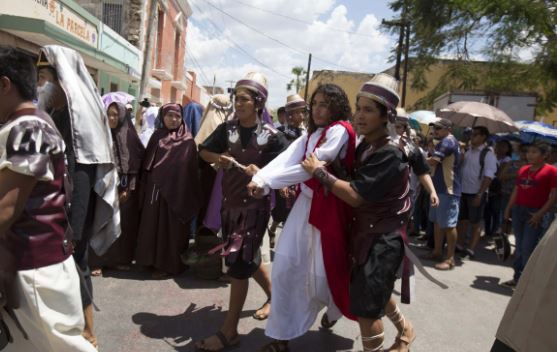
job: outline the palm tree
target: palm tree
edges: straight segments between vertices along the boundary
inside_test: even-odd
[[[296,76],[296,78],[291,80],[287,85],[287,89],[288,91],[292,90],[293,86],[295,88],[296,93],[298,93],[303,83],[303,77],[306,73],[306,71],[303,67],[299,66],[292,68],[291,73]]]

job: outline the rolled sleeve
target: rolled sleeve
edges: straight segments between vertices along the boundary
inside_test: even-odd
[[[484,166],[483,175],[483,177],[487,177],[493,180],[494,179],[497,172],[497,160],[495,154],[491,151],[489,151],[486,155]]]

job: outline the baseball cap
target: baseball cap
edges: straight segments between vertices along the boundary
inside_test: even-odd
[[[429,124],[430,126],[439,127],[444,129],[448,129],[453,127],[453,122],[445,118],[440,118],[440,119],[436,121]]]

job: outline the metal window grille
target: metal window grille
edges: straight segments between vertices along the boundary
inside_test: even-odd
[[[103,2],[103,7],[102,20],[104,24],[105,24],[118,33],[122,35],[123,8],[123,0],[110,0]]]

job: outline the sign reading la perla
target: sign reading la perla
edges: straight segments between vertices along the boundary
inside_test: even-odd
[[[98,43],[98,34],[97,27],[92,23],[59,0],[0,0],[0,14],[37,19],[46,21],[54,25],[89,45],[96,48]]]

